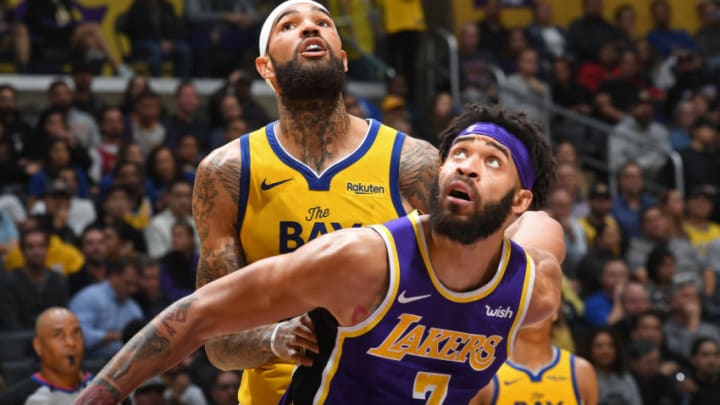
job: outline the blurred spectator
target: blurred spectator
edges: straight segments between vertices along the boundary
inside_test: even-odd
[[[596,56],[596,52],[606,43],[616,40],[618,35],[615,29],[602,15],[603,5],[602,0],[583,0],[583,15],[572,22],[567,35],[569,48],[579,62],[584,62],[592,60]]]
[[[208,102],[210,126],[218,126],[222,120],[220,104],[224,96],[228,94],[233,94],[241,104],[243,116],[247,123],[249,131],[257,129],[266,125],[270,118],[266,110],[257,102],[253,100],[251,91],[252,87],[252,78],[245,70],[235,70],[229,74],[227,79],[219,89],[213,93]]]
[[[82,169],[73,163],[72,158],[73,151],[68,141],[64,139],[51,139],[49,142],[49,148],[46,161],[44,162],[43,169],[34,174],[29,180],[28,187],[29,201],[31,208],[34,203],[36,198],[42,197],[49,184],[59,177],[61,171],[68,170],[74,173],[75,186],[73,195],[84,198],[89,197],[89,182]]]
[[[586,215],[578,218],[578,221],[582,227],[587,241],[587,246],[593,246],[596,236],[601,228],[608,226],[619,227],[616,220],[611,215],[612,200],[609,188],[607,184],[598,182],[591,187],[588,194],[588,211]]]
[[[610,259],[604,263],[600,277],[600,284],[601,290],[585,300],[585,306],[584,319],[586,323],[592,326],[599,326],[612,325],[621,319],[624,315],[622,301],[622,292],[628,282],[629,277],[627,264],[621,259]]]
[[[250,0],[185,0],[185,18],[190,25],[193,39],[193,47],[195,75],[199,77],[207,77],[210,73],[214,77],[218,74],[226,75],[228,66],[236,66],[245,62],[245,53],[256,46],[259,29],[259,14],[255,6],[257,2]]]
[[[675,63],[673,59],[660,60],[650,42],[645,39],[638,39],[635,43],[630,45],[635,48],[637,56],[637,61],[640,69],[639,76],[643,83],[647,83],[653,90],[657,92],[657,97],[661,102],[664,96],[663,91],[668,90],[674,83],[675,78],[672,69]]]
[[[35,326],[35,336],[32,342],[34,350],[40,360],[40,370],[29,377],[19,382],[0,395],[0,404],[6,405],[15,404],[39,404],[70,405],[92,378],[92,374],[82,370],[84,352],[82,331],[75,315],[67,309],[60,307],[51,307],[42,312],[38,317]]]
[[[200,153],[200,149],[197,138],[191,134],[180,135],[178,143],[175,153],[176,153],[177,163],[181,170],[184,176],[194,176],[201,157]],[[232,133],[234,140],[245,133],[246,133],[247,127],[244,121],[237,119],[242,122],[242,128],[235,127],[235,128],[226,129],[226,134]]]
[[[526,36],[531,47],[537,50],[542,61],[549,62],[557,58],[565,57],[567,53],[567,42],[565,29],[557,25],[553,24],[553,10],[550,1],[546,0],[536,1],[533,8],[533,22],[525,28]]]
[[[661,357],[660,364],[660,371],[663,375],[670,376],[675,376],[675,374],[680,368],[681,364],[685,363],[686,359],[668,349],[662,327],[663,323],[663,315],[658,310],[651,310],[635,316],[631,328],[631,332],[630,337],[631,341],[642,340],[647,340],[651,342],[659,348]]]
[[[690,146],[691,140],[690,134],[693,126],[698,117],[692,103],[686,100],[679,103],[675,109],[673,116],[674,118],[670,128],[670,141],[674,150],[681,150]]]
[[[499,0],[489,0],[485,2],[484,17],[478,24],[480,36],[479,48],[486,49],[496,56],[500,55],[504,50],[504,46],[507,42],[508,36],[508,31],[505,27],[501,19],[502,2]]]
[[[48,269],[45,264],[48,252],[49,237],[47,233],[37,229],[23,232],[20,239],[20,246],[24,263],[22,268],[2,274],[2,281],[0,287],[0,329],[7,330],[32,328],[36,319],[44,309],[55,306],[66,306],[68,299],[66,281],[62,275]]]
[[[506,43],[501,52],[496,56],[497,62],[502,71],[507,74],[511,74],[517,72],[518,68],[518,64],[520,56],[524,51],[532,49],[529,45],[523,28],[519,27],[516,27],[509,30],[507,37]]]
[[[599,388],[599,397],[598,404],[642,405],[641,395],[633,378],[626,370],[621,341],[610,328],[595,328],[588,337],[585,352],[581,355],[592,363],[596,371]]]
[[[665,322],[663,329],[667,338],[668,348],[673,351],[687,358],[691,355],[691,346],[694,340],[701,336],[710,337],[716,341],[720,341],[720,330],[716,325],[703,321],[702,317],[703,307],[702,301],[699,294],[698,286],[695,282],[689,281],[676,284],[672,293],[670,318]]]
[[[101,111],[99,115],[100,137],[100,142],[95,148],[90,150],[90,155],[93,160],[93,168],[89,174],[93,180],[97,183],[105,176],[110,174],[117,160],[119,150],[123,143],[123,137],[125,134],[125,124],[123,118],[122,111],[116,107],[110,107]]]
[[[644,191],[644,177],[640,166],[636,163],[632,161],[627,161],[621,165],[617,172],[618,193],[613,199],[612,209],[611,211],[613,216],[617,221],[626,238],[638,237],[641,233],[640,228],[640,212],[646,208],[655,204],[657,199]]]
[[[580,66],[577,75],[577,83],[582,86],[594,94],[603,82],[610,78],[618,62],[619,56],[616,43],[609,41],[601,44],[598,48],[593,50],[594,54],[594,58],[579,63]]]
[[[387,60],[397,73],[405,77],[408,84],[408,100],[414,100],[416,82],[417,56],[421,38],[426,29],[422,0],[408,0],[400,2],[394,1],[382,0],[378,2],[382,9],[383,30],[385,35],[384,41],[387,48]],[[483,38],[483,30],[481,26],[481,38]]]
[[[358,97],[354,94],[350,93],[348,90],[343,93],[343,100],[346,111],[350,114],[360,118],[367,118],[365,112],[359,102]]]
[[[640,280],[645,280],[647,276],[647,270],[645,266],[648,256],[655,246],[664,244],[672,253],[676,260],[676,267],[675,282],[690,280],[697,282],[703,281],[705,288],[705,294],[709,296],[715,289],[715,273],[707,265],[705,261],[686,239],[671,237],[668,217],[656,206],[651,206],[642,211],[640,217],[642,233],[641,237],[632,238],[626,256],[632,275]]]
[[[4,53],[12,52],[14,58],[15,68],[18,73],[26,73],[30,57],[30,51],[31,45],[30,36],[27,27],[23,22],[16,19],[14,7],[9,0],[2,0],[0,3],[0,50]]]
[[[659,200],[659,207],[663,214],[668,218],[670,229],[669,234],[670,232],[671,237],[688,239],[688,236],[684,226],[685,218],[685,207],[686,205],[683,197],[678,190],[672,189],[661,192]]]
[[[133,49],[133,53],[141,55],[148,64],[151,75],[157,77],[161,75],[162,62],[165,57],[172,57],[174,64],[174,76],[185,79],[190,77],[192,66],[192,55],[188,44],[181,39],[182,28],[180,19],[175,13],[173,6],[166,0],[134,0],[127,14],[127,24],[125,28]]]
[[[624,3],[617,7],[614,12],[614,22],[621,45],[625,47],[635,42],[637,38],[637,28],[636,24],[637,20],[637,12],[632,4]]]
[[[167,403],[173,404],[194,405],[207,405],[207,402],[201,389],[195,384],[194,384],[184,363],[181,363],[163,373],[162,377],[167,387],[164,393],[164,397]]]
[[[167,133],[164,143],[174,149],[177,147],[180,137],[187,134],[191,134],[196,137],[203,150],[207,149],[209,145],[209,141],[207,124],[203,121],[198,113],[199,99],[195,84],[191,81],[183,81],[177,85],[175,93],[175,113],[169,116],[165,121],[165,126]]]
[[[695,384],[691,402],[692,405],[708,405],[716,403],[718,398],[720,398],[720,347],[717,338],[705,337],[701,337],[692,342],[691,353],[691,361],[693,368],[691,379]]]
[[[47,233],[49,237],[45,262],[45,267],[53,271],[61,274],[67,276],[78,271],[84,265],[84,259],[80,251],[74,246],[61,240],[59,236],[49,233],[52,225],[48,223],[48,217],[44,216],[32,216],[22,223],[21,228],[21,232],[26,232],[38,230]],[[15,270],[24,267],[26,263],[25,258],[20,247],[9,251],[5,256],[3,265],[6,270]]]
[[[222,141],[218,146],[223,145],[240,137],[248,132],[248,127],[247,123],[244,119],[240,118],[232,118],[226,125],[222,133]],[[195,171],[186,171],[184,172],[194,174]]]
[[[622,289],[620,296],[621,309],[620,318],[614,321],[611,325],[618,335],[626,342],[630,337],[633,319],[637,316],[646,312],[651,309],[651,303],[648,291],[643,284],[637,282],[629,281]]]
[[[28,172],[31,176],[43,169],[42,165],[49,157],[50,143],[56,140],[64,140],[70,148],[70,164],[83,170],[87,170],[92,163],[86,149],[79,145],[77,141],[69,131],[66,114],[60,109],[51,107],[41,113],[36,129],[26,143],[26,156],[31,162],[41,163],[36,166],[34,173]],[[82,189],[81,192],[86,192],[87,189]],[[42,187],[37,190],[41,191]]]
[[[556,186],[565,189],[570,194],[573,201],[572,205],[571,214],[574,218],[582,218],[589,214],[589,205],[586,197],[587,193],[587,182],[583,172],[580,169],[578,165],[569,163],[558,163],[556,170]]]
[[[605,264],[609,259],[622,259],[621,236],[619,228],[613,225],[605,225],[598,228],[593,247],[580,259],[574,270],[575,277],[580,283],[582,296],[587,297],[595,293],[601,288],[600,281],[600,275]]]
[[[168,253],[162,258],[161,265],[161,281],[162,289],[172,301],[179,299],[192,293],[195,289],[195,275],[199,258],[197,250],[196,237],[195,229],[188,222],[177,222],[171,227],[172,237],[172,247]]]
[[[51,183],[62,191],[62,187],[56,182],[61,181],[67,189],[62,192],[67,192],[69,200],[69,208],[66,223],[72,230],[75,236],[79,236],[86,226],[94,222],[97,218],[95,206],[91,200],[86,198],[82,198],[78,196],[78,172],[71,167],[66,167],[59,170],[55,179]],[[33,215],[40,214],[40,215],[51,212],[47,205],[44,201],[39,201],[30,209]]]
[[[106,225],[118,225],[116,226],[128,225],[130,229],[124,230],[127,236],[133,243],[133,248],[141,252],[146,252],[146,245],[143,237],[142,230],[146,227],[135,227],[140,222],[145,225],[149,219],[141,212],[142,219],[132,210],[132,192],[127,186],[119,185],[114,185],[108,192],[102,205],[101,216],[98,218],[100,223]]]
[[[672,252],[665,245],[657,245],[648,254],[645,266],[648,274],[651,304],[654,309],[663,313],[669,313],[673,283],[673,279],[675,275],[675,258]]]
[[[218,126],[213,129],[210,134],[210,147],[213,149],[225,143],[225,130],[230,122],[237,119],[241,119],[244,115],[244,112],[239,100],[233,93],[222,96],[219,102],[220,114],[221,119]]]
[[[548,108],[552,101],[549,85],[538,78],[538,54],[535,50],[529,49],[523,51],[518,55],[517,64],[517,73],[510,75],[507,80],[503,88],[502,103],[508,108],[518,111],[524,112],[528,118],[541,128],[547,131],[549,115]]]
[[[30,124],[26,121],[17,105],[17,90],[11,84],[0,84],[0,122],[3,128],[2,138],[7,138],[16,156],[26,158],[26,146],[27,140],[32,131]],[[26,162],[20,164],[24,166]]]
[[[573,216],[571,211],[573,201],[572,197],[568,191],[562,188],[556,188],[549,194],[547,206],[547,210],[550,216],[560,223],[563,228],[565,236],[566,256],[562,265],[563,271],[566,275],[573,276],[575,267],[579,261],[585,254],[588,248],[583,229],[576,217]]]
[[[590,112],[591,108],[592,98],[590,93],[587,88],[578,84],[574,77],[571,65],[569,60],[561,57],[556,59],[552,62],[551,89],[552,99],[553,103],[580,113],[586,114]],[[555,124],[552,129],[555,131]]]
[[[104,231],[101,226],[91,225],[84,230],[80,238],[80,245],[81,251],[85,258],[85,264],[79,271],[68,276],[69,294],[72,297],[80,290],[89,285],[105,280],[107,275],[107,245]]]
[[[110,184],[111,188],[115,186],[123,187],[130,200],[130,211],[123,211],[123,217],[118,217],[115,219],[121,219],[137,229],[143,229],[147,226],[152,215],[152,205],[149,199],[145,195],[145,190],[150,187],[143,174],[142,165],[136,163],[132,161],[119,161],[116,165],[112,179]],[[107,191],[103,197],[103,201],[107,200]]]
[[[106,108],[106,104],[104,100],[96,95],[93,91],[92,87],[94,76],[94,72],[91,66],[86,63],[74,63],[72,69],[72,79],[74,84],[73,101],[73,107],[88,114],[95,119],[99,117],[101,112]]]
[[[149,80],[146,76],[139,75],[135,75],[128,80],[123,96],[121,107],[122,112],[126,115],[132,115],[135,109],[135,104],[139,95],[149,91],[151,91]]]
[[[471,22],[462,25],[458,38],[458,59],[460,87],[462,94],[463,102],[491,102],[496,101],[497,95],[497,80],[493,71],[493,65],[495,62],[495,57],[488,51],[477,46],[480,40],[478,26]]]
[[[388,125],[403,132],[411,132],[407,130],[410,126],[410,112],[408,109],[405,99],[397,95],[389,94],[382,99],[380,106],[382,113],[382,120]]]
[[[160,212],[167,206],[167,194],[169,190],[169,186],[173,181],[184,180],[192,184],[194,183],[194,176],[190,173],[184,172],[178,163],[172,149],[163,145],[159,145],[152,149],[148,155],[146,166],[147,184],[150,186],[146,190],[146,194],[150,199],[153,206],[153,212]]]
[[[423,125],[420,130],[423,138],[436,146],[439,142],[438,136],[448,126],[451,121],[458,113],[458,106],[455,106],[451,94],[445,91],[436,93],[431,102],[429,116],[427,125]]]
[[[34,60],[46,63],[64,63],[69,60],[91,62],[100,66],[107,61],[117,71],[119,67],[119,63],[110,52],[99,25],[94,22],[77,20],[72,0],[28,0],[24,20],[31,34],[32,42],[32,56]]]
[[[100,192],[96,199],[100,201],[104,198],[104,194],[110,186],[114,184],[116,178],[120,178],[121,184],[127,184],[133,187],[138,186],[143,193],[145,188],[148,187],[147,182],[144,176],[145,155],[138,143],[134,141],[121,142],[120,147],[115,158],[115,163],[110,173],[104,176],[100,182]],[[126,166],[134,166],[131,168]]]
[[[108,224],[104,225],[98,224],[98,226],[103,226],[103,230],[107,252],[107,262],[111,263],[120,261],[128,257],[135,257],[140,249],[136,249],[136,237],[137,231],[129,225],[125,223],[119,224]],[[106,275],[107,278],[107,270]]]
[[[168,307],[173,302],[163,290],[161,280],[161,269],[160,264],[157,260],[143,256],[139,258],[142,269],[142,273],[139,280],[139,288],[133,296],[133,298],[140,306],[145,316],[145,319],[151,319]]]
[[[167,403],[163,395],[167,387],[161,377],[154,377],[142,383],[131,395],[133,405],[164,405]]]
[[[697,3],[697,11],[701,24],[700,28],[695,35],[694,40],[700,52],[704,55],[707,62],[707,67],[710,72],[716,72],[720,64],[720,9],[715,1],[704,0]]]
[[[154,147],[164,143],[167,135],[167,131],[161,120],[162,106],[162,102],[158,94],[151,91],[147,91],[138,95],[135,101],[134,111],[131,121],[131,125],[132,139],[138,142],[146,155]]]
[[[48,87],[48,100],[50,106],[56,108],[65,113],[71,137],[71,143],[80,145],[85,148],[89,148],[99,144],[100,138],[100,133],[94,117],[88,113],[79,109],[73,104],[74,92],[71,88],[68,83],[63,80],[56,80]]]
[[[681,29],[671,29],[671,9],[667,0],[653,0],[650,4],[650,12],[653,24],[653,29],[648,32],[647,38],[653,46],[660,57],[664,59],[671,55],[674,52],[681,49],[687,50],[697,48],[692,39],[686,31]]]
[[[683,177],[685,189],[691,190],[704,184],[716,185],[720,184],[720,155],[718,131],[715,122],[705,118],[697,118],[691,129],[691,142],[688,148],[683,149],[678,152],[682,160]],[[663,170],[662,176],[670,186],[674,186],[674,166],[668,161]],[[712,218],[717,221],[717,213],[713,212]],[[717,209],[719,200],[715,198],[714,204]]]
[[[177,222],[183,222],[189,224],[193,229],[193,235],[196,234],[192,214],[191,208],[192,185],[187,180],[177,179],[171,182],[168,186],[167,208],[153,217],[145,231],[145,235],[149,252],[149,256],[155,258],[161,258],[171,250],[172,246],[172,227]],[[199,240],[194,236],[195,245],[199,247]]]
[[[107,280],[90,285],[79,291],[70,302],[70,308],[76,315],[82,328],[86,347],[89,356],[108,358],[116,353],[122,345],[121,338],[121,332],[127,323],[135,319],[142,319],[144,315],[138,305],[130,296],[137,290],[141,270],[135,260],[124,259],[117,262],[110,262],[107,269]]]
[[[611,77],[601,83],[598,89],[598,94],[606,94],[609,98],[609,105],[600,105],[602,113],[613,122],[619,121],[625,116],[626,112],[636,104],[638,100],[642,100],[650,104],[652,114],[652,102],[661,99],[662,95],[658,90],[653,88],[641,72],[637,53],[633,50],[625,50],[620,53],[619,63],[616,70]],[[598,103],[597,96],[596,103]]]
[[[75,245],[77,241],[77,236],[75,232],[69,225],[69,216],[71,195],[67,184],[61,179],[56,179],[49,182],[47,185],[43,200],[44,212],[40,215],[44,216],[52,234],[59,236],[65,242]],[[39,213],[33,212],[34,216]]]
[[[5,192],[18,192],[22,190],[27,182],[26,167],[23,167],[23,163],[25,163],[17,153],[8,134],[5,133],[2,123],[0,123],[0,188]],[[35,171],[39,169],[34,168]]]
[[[720,240],[720,224],[710,220],[710,215],[712,214],[714,201],[717,197],[717,188],[712,185],[707,184],[695,186],[689,191],[687,199],[687,214],[684,229],[688,236],[690,241],[695,249],[704,257],[706,257],[706,250],[708,245],[715,240]]]
[[[678,103],[685,100],[692,99],[694,95],[705,98],[707,95],[714,96],[716,89],[711,77],[707,76],[704,71],[704,62],[701,56],[695,52],[687,51],[678,51],[678,55],[675,58],[676,61],[672,69],[674,76],[674,81],[668,90],[665,102],[664,114],[669,117],[673,114]],[[696,105],[696,115],[701,116],[705,114]]]
[[[643,339],[631,341],[628,350],[629,366],[631,373],[642,396],[643,404],[672,405],[680,403],[682,398],[680,392],[675,388],[676,383],[674,379],[660,373],[661,358],[659,349],[653,342]]]
[[[219,371],[217,374],[212,387],[211,396],[213,401],[212,405],[237,405],[237,389],[240,383],[240,374],[235,371]]]

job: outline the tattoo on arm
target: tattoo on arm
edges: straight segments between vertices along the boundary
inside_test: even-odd
[[[244,261],[241,253],[238,247],[233,243],[228,243],[224,248],[210,252],[203,252],[199,261],[196,276],[196,284],[198,288],[216,279],[226,275],[238,269],[244,265]]]
[[[428,211],[431,196],[432,184],[435,181],[440,162],[437,149],[427,142],[413,138],[407,138],[403,147],[400,165],[400,191],[403,199],[410,203],[414,209],[418,209],[424,212]]]
[[[120,398],[120,392],[101,376],[93,380],[88,387],[84,389],[81,395],[77,399],[75,403],[77,405],[105,405],[103,404],[113,405],[119,402]]]
[[[216,366],[220,366],[224,369],[243,369],[259,367],[276,359],[270,348],[270,338],[274,325],[265,325],[236,334],[213,339],[209,344],[212,348],[212,352],[215,359]]]

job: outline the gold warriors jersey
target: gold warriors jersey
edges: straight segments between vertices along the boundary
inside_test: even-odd
[[[576,379],[575,368],[575,356],[571,353],[553,346],[553,360],[536,373],[529,370],[508,360],[502,365],[493,379],[494,388],[493,405],[565,405],[582,404]]]
[[[349,155],[319,173],[296,159],[283,149],[274,132],[275,122],[240,138],[242,169],[237,226],[246,261],[250,263],[266,257],[293,251],[314,238],[339,229],[382,223],[405,214],[399,188],[399,167],[401,150],[406,135],[369,119],[369,128],[362,143]],[[256,405],[277,404],[290,381],[294,364],[276,362],[272,364],[244,372],[239,393],[239,402],[244,405]]]

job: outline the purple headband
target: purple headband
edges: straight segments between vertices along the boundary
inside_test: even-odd
[[[471,134],[488,136],[494,139],[509,149],[512,158],[516,166],[521,183],[524,189],[532,190],[536,176],[530,156],[526,147],[517,137],[508,132],[503,128],[492,123],[482,122],[478,122],[469,126],[458,134],[453,142],[453,146],[458,137]]]

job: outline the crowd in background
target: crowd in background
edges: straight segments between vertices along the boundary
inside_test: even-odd
[[[562,314],[555,330],[555,344],[584,356],[595,366],[600,383],[601,404],[711,404],[720,396],[720,234],[720,98],[720,7],[716,1],[696,2],[700,30],[692,32],[671,28],[672,10],[664,0],[648,2],[653,28],[641,37],[636,30],[637,3],[623,4],[606,20],[601,0],[582,0],[582,14],[567,27],[554,24],[551,3],[540,0],[533,5],[533,21],[527,26],[505,27],[499,1],[488,0],[483,19],[458,28],[461,101],[500,105],[524,111],[549,133],[558,163],[558,180],[545,210],[562,224],[566,237]],[[117,26],[130,40],[131,51],[120,60],[113,57],[97,24],[79,19],[70,0],[27,0],[23,16],[13,15],[7,1],[0,3],[0,53],[14,61],[18,72],[39,73],[67,63],[70,73],[53,81],[47,90],[47,108],[34,115],[18,107],[18,91],[0,78],[0,279],[0,333],[34,328],[37,315],[50,306],[68,307],[82,326],[86,359],[108,359],[147,320],[194,289],[199,243],[192,217],[191,200],[196,165],[208,151],[268,123],[272,115],[250,94],[258,25],[273,1],[185,1],[185,15],[180,17],[166,0],[135,1]],[[449,92],[448,77],[440,77],[431,100],[419,100],[415,52],[425,30],[420,1],[384,2],[382,19],[357,19],[357,2],[330,1],[329,5],[358,24],[348,40],[394,67],[396,75],[386,78],[386,94],[377,104],[349,92],[345,94],[346,109],[354,115],[375,119],[431,142],[460,109]],[[217,398],[237,388],[238,374],[216,372],[201,350],[162,377],[145,385],[177,401],[191,385],[184,403],[230,403]],[[107,66],[118,75],[128,75],[139,60],[149,76],[160,76],[169,60],[173,75],[182,78],[169,104],[155,92],[147,75],[129,76],[122,102],[114,106],[93,92],[92,81]],[[350,78],[372,80],[373,59],[356,50],[350,53]],[[193,77],[224,76],[224,83],[202,104]],[[609,135],[571,119],[550,104],[609,127]],[[384,28],[385,48],[363,39],[361,32],[377,32],[375,22]],[[670,156],[674,151],[683,159],[679,182]]]

